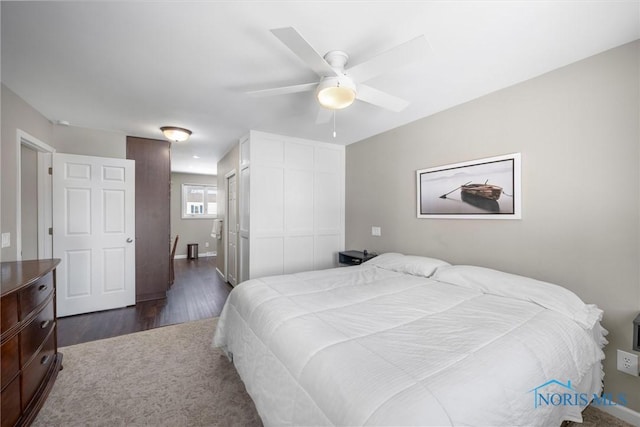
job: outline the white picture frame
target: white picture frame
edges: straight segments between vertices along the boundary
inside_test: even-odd
[[[433,167],[416,171],[417,196],[416,201],[418,218],[450,219],[521,219],[521,157],[520,152],[498,156]]]

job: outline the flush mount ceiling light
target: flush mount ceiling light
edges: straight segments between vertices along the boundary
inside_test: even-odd
[[[184,142],[189,138],[192,133],[190,130],[183,128],[171,126],[166,126],[160,128],[164,136],[169,140],[176,142]]]
[[[354,82],[346,76],[334,77],[324,77],[318,86],[316,95],[319,103],[324,107],[328,109],[335,110],[343,109],[351,105],[356,100],[356,87]]]

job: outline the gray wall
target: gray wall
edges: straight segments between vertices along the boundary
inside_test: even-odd
[[[56,148],[57,152],[71,154],[94,156],[112,158],[126,158],[126,135],[123,133],[111,131],[90,129],[73,126],[63,126],[55,125],[53,128],[53,139],[51,145]]]
[[[187,254],[187,243],[197,243],[200,255],[203,255],[208,252],[216,252],[216,247],[217,243],[211,235],[213,223],[213,219],[181,219],[181,194],[182,184],[202,184],[217,185],[217,177],[214,175],[207,175],[176,173],[171,173],[171,233],[172,243],[176,235],[180,235],[176,252],[176,256],[183,256]]]
[[[0,257],[1,261],[13,261],[17,259],[17,251],[16,242],[17,230],[16,205],[19,196],[17,192],[18,154],[17,130],[21,129],[41,141],[51,145],[53,125],[43,116],[5,86],[1,84],[1,107],[2,115],[0,136],[1,164],[0,197],[2,201],[0,215],[0,228],[2,233],[11,233],[11,246],[1,250]]]
[[[616,371],[616,348],[632,350],[632,319],[640,312],[639,235],[640,216],[639,169],[640,41],[604,53],[347,147],[346,186],[346,248],[384,252],[392,251],[437,257],[453,263],[480,265],[556,283],[572,290],[588,303],[594,303],[604,310],[604,326],[610,331],[605,363],[605,390],[612,393],[626,393],[630,408],[640,412],[640,379]],[[522,153],[522,220],[457,220],[416,218],[416,170],[420,169],[515,152]],[[382,226],[382,237],[371,237],[371,226]]]
[[[20,129],[62,153],[121,158],[126,158],[126,135],[118,132],[88,129],[72,126],[68,127],[55,125],[3,84],[1,86],[1,108],[2,114],[0,147],[1,151],[0,164],[1,168],[0,193],[2,203],[0,207],[0,228],[2,233],[11,232],[11,247],[3,248],[0,255],[1,261],[12,261],[17,259],[17,254],[15,241],[17,228],[16,213],[15,207],[18,200],[16,183],[18,170],[17,165],[18,148],[17,141],[17,130]]]

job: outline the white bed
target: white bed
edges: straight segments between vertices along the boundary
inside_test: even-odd
[[[600,325],[602,313],[596,306],[584,304],[575,294],[558,286],[515,275],[472,266],[453,266],[435,259],[397,254],[383,254],[362,265],[250,280],[238,285],[231,293],[221,315],[214,338],[214,346],[221,347],[233,361],[266,426],[371,425],[474,425],[479,426],[560,425],[563,420],[582,421],[581,412],[587,399],[601,392],[603,348],[606,332]],[[579,404],[545,404],[535,399],[538,393],[567,393],[581,395]],[[572,392],[557,384],[569,382]]]

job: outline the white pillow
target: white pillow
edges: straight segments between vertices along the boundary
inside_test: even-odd
[[[602,311],[593,304],[585,304],[576,294],[565,288],[549,283],[526,277],[481,267],[466,265],[439,267],[431,279],[480,291],[486,294],[498,295],[532,302],[551,310],[564,314],[572,319],[586,329],[592,328],[594,324],[602,318]]]
[[[374,265],[380,268],[402,273],[425,277],[430,277],[438,267],[451,265],[443,260],[419,256],[407,255],[396,253],[384,253],[368,261],[366,265]]]

